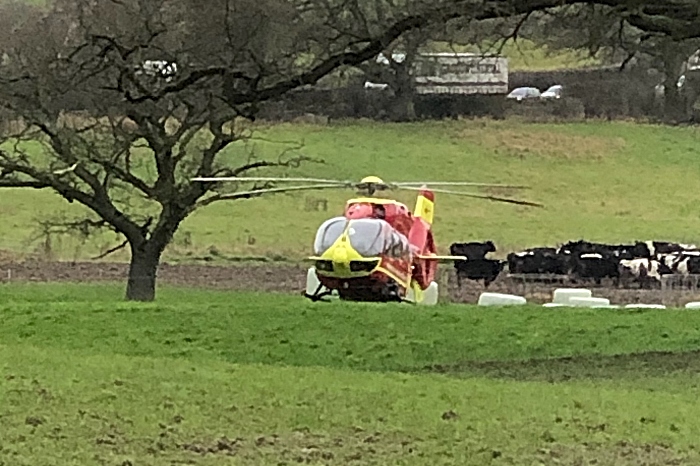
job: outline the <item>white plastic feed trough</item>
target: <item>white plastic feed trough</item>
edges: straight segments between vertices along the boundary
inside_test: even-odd
[[[646,304],[639,303],[635,304],[629,304],[624,307],[627,309],[666,309],[666,305],[654,304]]]
[[[587,289],[565,288],[559,288],[554,290],[552,303],[567,305],[570,304],[570,300],[573,298],[591,298],[592,294],[591,290]]]
[[[520,296],[514,295],[495,293],[482,293],[479,298],[478,303],[479,306],[495,306],[518,305],[523,305],[527,303],[526,298]]]
[[[686,310],[687,309],[700,309],[700,302],[690,302],[685,305]]]
[[[582,307],[588,307],[592,308],[597,307],[610,307],[610,300],[606,298],[584,297],[573,297],[569,299],[569,303],[571,306]]]

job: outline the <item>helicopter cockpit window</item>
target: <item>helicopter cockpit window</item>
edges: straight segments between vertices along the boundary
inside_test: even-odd
[[[345,217],[335,217],[325,222],[318,228],[314,244],[314,250],[315,254],[320,255],[330,248],[338,239],[344,231],[348,221]]]
[[[405,236],[395,231],[393,231],[391,235],[391,241],[389,245],[386,249],[386,252],[389,256],[398,258],[403,257],[410,255],[410,244]]]
[[[348,230],[351,246],[360,254],[365,257],[377,256],[383,254],[387,254],[394,257],[401,257],[406,255],[410,252],[410,247],[408,241],[405,236],[395,231],[386,221],[375,219],[352,220]]]

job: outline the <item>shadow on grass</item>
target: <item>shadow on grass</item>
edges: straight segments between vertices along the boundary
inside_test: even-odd
[[[607,356],[601,355],[552,358],[517,361],[467,362],[448,365],[434,365],[425,367],[424,371],[457,376],[481,376],[513,380],[559,382],[581,379],[619,379],[623,378],[636,379],[643,377],[659,377],[682,373],[691,374],[700,373],[700,350],[685,352],[647,352]]]

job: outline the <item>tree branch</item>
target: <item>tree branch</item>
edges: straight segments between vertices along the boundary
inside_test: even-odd
[[[100,260],[116,252],[125,248],[129,243],[128,239],[120,244],[114,247],[99,255],[92,258],[94,260]],[[153,217],[149,217],[141,228],[142,235],[145,237],[148,235],[148,231],[153,221]]]
[[[22,174],[32,179],[28,183],[34,184],[38,188],[50,187],[70,202],[76,200],[92,210],[105,221],[112,225],[131,240],[138,241],[140,232],[138,226],[130,220],[110,202],[108,198],[96,194],[92,196],[70,185],[59,176],[47,173],[37,168],[15,162],[5,151],[0,150],[0,166],[7,176]],[[74,172],[77,173],[82,167],[78,166]]]
[[[128,240],[125,240],[120,244],[116,246],[97,256],[92,257],[92,260],[100,260],[105,258],[110,255],[123,249],[129,244]]]
[[[49,184],[37,181],[27,181],[7,179],[0,179],[0,188],[24,188],[43,189],[51,187]]]

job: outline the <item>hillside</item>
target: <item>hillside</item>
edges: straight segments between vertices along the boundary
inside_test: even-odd
[[[442,250],[454,241],[492,239],[502,251],[536,245],[553,244],[579,238],[604,241],[626,241],[649,238],[700,242],[700,218],[695,199],[700,166],[697,162],[698,130],[690,128],[674,128],[618,122],[595,122],[563,124],[530,124],[513,122],[453,121],[406,124],[381,124],[374,122],[339,123],[327,126],[282,124],[259,133],[267,140],[304,142],[303,154],[324,159],[325,164],[309,164],[289,174],[355,180],[372,173],[388,180],[461,180],[528,184],[533,188],[520,195],[547,205],[541,210],[438,194],[435,230]],[[169,259],[261,255],[297,258],[307,255],[316,228],[327,218],[341,213],[344,202],[354,193],[318,191],[215,204],[192,215],[183,224],[168,255]],[[50,192],[4,190],[1,199],[0,249],[21,253],[34,250],[50,250],[59,258],[85,258],[118,243],[112,234],[82,243],[53,237],[48,245],[42,240],[30,242],[36,218],[69,209],[74,213],[80,207],[68,204]],[[286,146],[256,141],[255,150],[260,155],[277,153]],[[327,200],[328,211],[305,210],[316,200]],[[412,206],[414,195],[410,193],[397,193],[396,197]],[[228,156],[241,157],[236,150]]]
[[[508,58],[508,66],[510,71],[538,71],[564,69],[575,69],[603,65],[602,60],[590,57],[586,51],[568,49],[558,50],[549,48],[545,45],[539,45],[528,39],[519,39],[516,43],[510,40],[503,44],[499,41],[485,41],[478,46],[463,46],[438,42],[430,44],[429,50],[439,52],[499,53]]]

